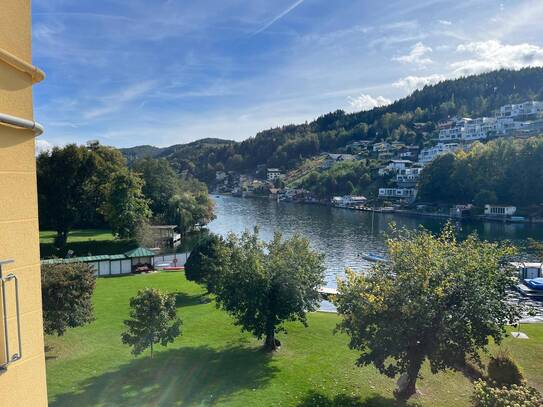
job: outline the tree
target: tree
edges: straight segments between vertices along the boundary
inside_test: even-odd
[[[148,288],[140,290],[136,296],[130,299],[130,319],[124,321],[127,330],[121,334],[122,343],[132,346],[132,352],[135,356],[141,354],[145,349],[150,348],[152,358],[154,345],[159,343],[163,346],[173,342],[181,333],[180,327],[182,323],[176,314],[176,306],[175,297],[170,294],[165,294],[156,289]]]
[[[80,207],[84,206],[85,194],[89,179],[95,168],[95,163],[90,152],[85,147],[81,147],[74,144],[70,144],[62,148],[56,147],[49,152],[42,152],[37,159],[37,175],[40,218],[40,224],[51,227],[58,233],[54,244],[62,249],[66,244],[69,232],[81,217]]]
[[[149,218],[151,214],[149,207],[149,202],[143,195],[142,191],[143,181],[135,174],[126,170],[113,174],[106,188],[106,201],[100,209],[103,214],[110,225],[114,233],[123,238],[134,236],[139,226]]]
[[[43,265],[41,269],[42,299],[44,330],[46,334],[52,334],[63,335],[67,329],[84,325],[94,320],[93,312],[92,297],[95,286],[95,279],[94,272],[89,265],[82,263]]]
[[[224,245],[223,239],[217,235],[212,234],[206,236],[194,247],[185,264],[185,273],[187,280],[206,286],[209,293],[215,292],[215,283],[219,276],[221,268],[221,251]]]
[[[275,337],[276,333],[284,330],[283,323],[287,321],[299,321],[307,327],[306,312],[315,311],[320,301],[318,289],[323,283],[324,277],[323,256],[310,248],[308,240],[296,235],[284,241],[280,233],[276,233],[272,241],[266,244],[259,240],[257,230],[252,234],[246,231],[239,238],[232,234],[226,240],[225,248],[221,253],[220,259],[223,265],[215,289],[217,305],[233,316],[236,324],[241,326],[243,330],[250,332],[259,339],[265,338],[265,350],[276,350],[280,343]]]
[[[447,369],[460,369],[468,359],[481,364],[479,350],[485,350],[491,337],[498,345],[505,336],[505,324],[514,322],[518,315],[518,310],[507,302],[507,291],[514,281],[514,272],[504,266],[503,260],[514,252],[510,246],[480,241],[474,234],[461,242],[456,240],[453,227],[448,224],[437,237],[422,229],[412,233],[404,232],[387,240],[389,261],[374,266],[367,274],[347,273],[347,279],[338,283],[339,293],[336,300],[338,312],[344,319],[337,328],[350,336],[349,347],[362,352],[356,364],[361,365],[373,364],[381,373],[391,377],[401,374],[395,394],[399,398],[406,399],[415,393],[417,379],[424,361],[428,359],[432,373]]]

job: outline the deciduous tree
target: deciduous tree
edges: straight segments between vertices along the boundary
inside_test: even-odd
[[[402,375],[396,394],[399,398],[407,398],[416,392],[416,383],[423,362],[428,361],[433,373],[446,369],[459,369],[468,359],[480,363],[480,351],[485,350],[490,340],[500,343],[505,335],[505,325],[514,321],[518,316],[518,310],[507,302],[507,292],[513,281],[513,273],[504,265],[503,260],[514,252],[510,246],[480,241],[474,234],[463,241],[457,241],[452,226],[448,225],[437,237],[424,230],[410,233],[403,232],[387,240],[389,261],[385,263],[380,263],[364,274],[347,273],[347,279],[338,283],[339,293],[336,300],[338,312],[344,319],[337,328],[350,336],[349,347],[362,352],[357,362],[360,366],[372,364],[382,373],[391,377]]]
[[[86,264],[80,263],[43,265],[41,269],[42,295],[42,301],[44,328],[45,334],[56,334],[60,336],[64,334],[66,329],[85,325],[94,319],[92,296],[95,286],[95,280],[94,271]]]
[[[150,348],[152,358],[154,344],[160,344],[166,346],[174,341],[181,333],[180,327],[182,323],[176,314],[176,306],[175,297],[170,294],[165,294],[156,289],[148,288],[140,290],[136,296],[130,299],[130,319],[124,321],[127,330],[121,334],[122,343],[132,346],[132,352],[135,356],[141,354],[145,349]]]
[[[323,283],[324,275],[323,256],[310,248],[308,240],[298,235],[284,241],[280,233],[276,233],[272,241],[267,244],[259,240],[257,229],[253,234],[244,232],[241,237],[230,235],[226,241],[226,247],[221,256],[222,263],[221,274],[215,289],[217,305],[233,316],[236,324],[255,335],[258,339],[265,338],[265,349],[274,351],[280,344],[275,337],[276,333],[284,330],[283,325],[284,321],[298,321],[307,326],[306,313],[316,309],[320,300],[318,289]]]

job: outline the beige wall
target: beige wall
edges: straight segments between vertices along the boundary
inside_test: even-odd
[[[23,358],[8,367],[6,371],[0,374],[0,405],[14,407],[47,406],[41,300],[36,185],[34,146],[34,136],[31,131],[14,128],[0,124],[0,259],[12,259],[16,262],[4,267],[4,276],[8,273],[14,273],[19,278]],[[0,49],[8,52],[26,62],[31,63],[30,0],[2,0],[2,10],[0,14]],[[33,119],[32,96],[32,81],[30,75],[0,61],[0,112],[28,119]],[[18,351],[16,327],[14,285],[12,280],[6,284],[7,322],[0,318],[0,362],[5,360],[3,324],[8,323],[11,352]]]

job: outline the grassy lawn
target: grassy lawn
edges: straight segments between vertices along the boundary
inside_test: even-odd
[[[157,273],[150,275],[98,279],[95,297],[96,320],[91,325],[70,330],[63,338],[47,337],[47,375],[50,406],[210,406],[393,406],[392,392],[395,382],[381,375],[371,367],[358,368],[354,364],[357,354],[347,349],[347,336],[331,334],[338,318],[335,314],[314,313],[309,316],[309,328],[296,324],[287,324],[288,333],[279,335],[284,347],[273,356],[260,351],[260,343],[234,325],[229,317],[210,303],[202,302],[202,290],[196,285],[186,281],[183,273]],[[128,299],[143,287],[153,287],[177,294],[178,313],[183,321],[183,335],[167,348],[159,347],[152,360],[147,352],[137,358],[119,341],[124,320],[128,313]],[[418,383],[422,393],[408,405],[442,406],[468,406],[471,387],[469,381],[458,373],[448,372],[433,376],[425,366],[423,379]],[[529,340],[507,339],[505,343],[519,362],[532,385],[543,390],[543,325],[525,325],[521,329],[530,336]]]
[[[69,233],[66,250],[72,250],[76,256],[115,254],[122,253],[137,247],[137,243],[133,240],[121,240],[115,239],[110,230],[104,229],[76,229]],[[53,243],[56,235],[56,231],[40,231],[40,244],[41,258],[48,258],[53,256],[62,257],[66,254],[59,252],[55,249]]]

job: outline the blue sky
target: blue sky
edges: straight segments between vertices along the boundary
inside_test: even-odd
[[[198,0],[33,0],[33,41],[34,63],[46,71],[47,79],[34,88],[36,117],[47,129],[40,142],[41,147],[97,139],[105,144],[122,147],[144,144],[163,146],[209,137],[241,140],[255,135],[258,131],[285,124],[309,121],[324,113],[340,108],[349,111],[366,110],[406,95],[414,89],[443,79],[495,69],[543,65],[543,1],[539,0],[421,0],[415,1],[331,0]]]

